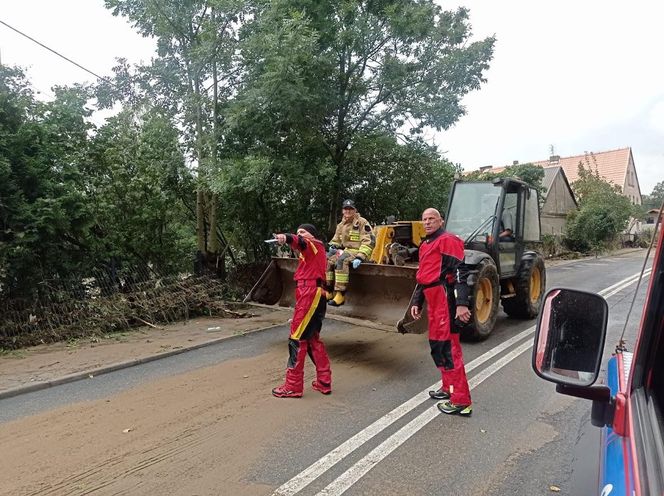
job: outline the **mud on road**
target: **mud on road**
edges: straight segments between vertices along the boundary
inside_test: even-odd
[[[285,366],[287,329],[280,327],[261,332],[283,332],[283,337],[265,351],[248,358],[231,359],[215,365],[156,380],[108,397],[70,405],[0,424],[3,466],[1,495],[81,495],[86,494],[143,495],[265,495],[274,491],[275,481],[265,482],[256,473],[277,454],[280,443],[290,442],[295,422],[301,429],[328,413],[336,415],[353,407],[344,403],[347,391],[370,387],[381,374],[393,373],[400,365],[395,356],[427,355],[423,336],[405,336],[360,328],[324,337],[332,358],[335,390],[331,396],[323,396],[308,387],[315,373],[311,363],[307,363],[304,398],[296,400],[272,398],[269,390],[282,381]],[[118,361],[166,346],[183,346],[182,339],[202,340],[209,335],[207,328],[225,327],[219,331],[231,336],[250,322],[234,321],[230,327],[224,322],[203,319],[190,322],[188,330],[147,330],[112,344],[84,343],[73,350],[64,346],[32,352],[24,358],[3,357],[0,366],[4,377],[12,364],[29,374],[38,373],[40,378],[86,366]],[[261,326],[285,322],[291,313],[267,311],[258,316]],[[361,365],[350,350],[360,335],[364,344]],[[394,340],[399,340],[401,349],[397,351]],[[259,327],[255,320],[249,327]]]

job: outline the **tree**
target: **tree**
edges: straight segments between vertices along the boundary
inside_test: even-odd
[[[327,229],[331,231],[336,223],[341,197],[356,189],[366,178],[348,174],[350,152],[361,142],[374,136],[385,136],[411,141],[428,129],[448,129],[465,113],[460,99],[470,91],[479,88],[493,52],[494,38],[471,42],[467,9],[445,12],[431,0],[346,0],[342,1],[322,0],[258,1],[255,20],[244,28],[243,60],[247,73],[232,109],[233,133],[229,136],[239,153],[266,157],[272,168],[271,176],[283,176],[292,163],[299,162],[317,179],[319,195],[304,197],[302,201],[326,217]],[[366,170],[371,167],[370,156],[363,162]]]
[[[659,209],[664,201],[664,180],[655,185],[652,192],[648,195],[644,195],[643,200],[643,206],[647,209]]]
[[[579,168],[579,178],[571,184],[579,205],[578,211],[573,211],[568,215],[566,236],[564,240],[567,246],[575,250],[585,252],[592,250],[596,253],[607,246],[620,232],[624,230],[630,217],[634,215],[635,210],[629,199],[621,194],[619,187],[602,179],[598,173],[580,163]]]
[[[316,175],[320,170],[299,160],[277,162],[264,156],[248,156],[226,161],[222,170],[212,180],[212,186],[224,200],[224,217],[227,221],[226,228],[233,245],[256,260],[267,254],[267,246],[261,241],[272,232],[292,230],[304,220],[321,226],[327,219],[324,211],[315,209],[317,202],[311,199],[325,198],[321,182]],[[418,219],[424,208],[434,206],[445,211],[450,184],[459,168],[440,158],[437,150],[418,140],[406,145],[399,144],[393,136],[372,136],[357,140],[355,145],[349,152],[343,182],[348,186],[345,193],[356,200],[359,211],[374,224],[383,221],[392,214],[401,220]]]
[[[158,54],[150,66],[137,68],[134,72],[121,60],[116,70],[115,85],[102,84],[98,93],[102,104],[109,105],[119,99],[135,104],[139,101],[157,105],[178,121],[184,131],[184,142],[190,155],[192,165],[197,168],[196,217],[197,244],[200,257],[206,259],[209,266],[218,267],[223,260],[217,228],[217,197],[206,187],[210,170],[215,170],[220,151],[218,147],[223,133],[224,109],[234,92],[238,72],[236,64],[237,30],[247,3],[235,0],[105,0],[105,5],[116,15],[125,16],[145,36],[153,36],[157,39]]]
[[[195,188],[191,173],[185,166],[177,129],[167,117],[154,109],[142,107],[139,111],[128,107],[98,130],[89,123],[90,110],[87,105],[91,92],[86,87],[54,88],[55,100],[47,103],[35,100],[27,80],[19,69],[0,66],[0,244],[0,298],[35,296],[45,281],[88,278],[95,269],[117,264],[151,266],[164,271],[188,270],[195,246],[193,192]]]
[[[0,66],[0,175],[3,179],[0,183],[0,291],[6,296],[25,296],[36,290],[38,281],[59,275],[76,272],[89,265],[87,254],[87,240],[93,219],[86,197],[81,166],[87,155],[87,134],[92,128],[86,120],[90,113],[86,106],[89,93],[85,87],[54,88],[55,98],[54,102],[44,103],[36,101],[21,69]]]
[[[166,274],[191,270],[192,255],[195,251],[194,209],[192,193],[195,188],[194,179],[186,166],[177,131],[168,118],[155,109],[137,114],[130,108],[126,108],[119,114],[109,119],[94,137],[91,147],[91,167],[87,170],[89,195],[95,217],[95,253],[108,263],[147,267],[151,266]]]
[[[544,193],[546,193],[546,189],[543,185],[544,173],[543,167],[528,163],[509,166],[499,172],[494,172],[490,170],[484,171],[474,171],[464,176],[466,180],[491,181],[496,178],[517,178],[528,184],[537,190],[539,194],[540,202],[544,202]]]
[[[389,216],[394,216],[399,220],[408,220],[419,219],[424,209],[430,207],[438,208],[442,213],[446,210],[450,186],[459,168],[440,158],[436,149],[427,145],[420,140],[415,140],[405,145],[400,144],[391,136],[374,136],[357,140],[356,144],[348,153],[348,163],[344,173],[349,176],[343,179],[343,183],[352,185],[348,192],[351,198],[357,198],[357,205],[363,216],[377,223],[383,221]],[[361,183],[355,178],[362,178]]]

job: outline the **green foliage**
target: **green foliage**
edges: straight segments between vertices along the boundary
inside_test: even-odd
[[[198,234],[200,250],[203,226],[219,221],[228,238],[240,252],[254,257],[264,254],[263,237],[276,230],[293,229],[304,217],[331,232],[337,221],[340,199],[353,194],[367,214],[382,218],[389,214],[410,216],[431,203],[443,204],[450,177],[449,166],[417,139],[427,128],[448,129],[465,112],[460,100],[468,92],[479,88],[493,52],[493,37],[471,43],[467,9],[445,12],[431,0],[344,0],[208,1],[104,0],[114,15],[126,16],[143,35],[156,37],[159,53],[150,66],[132,68],[120,60],[114,86],[101,84],[96,95],[106,107],[119,100],[135,105],[155,102],[183,127],[180,139],[198,172]],[[407,174],[425,171],[432,187],[417,188]],[[417,191],[406,203],[397,194],[405,188]],[[382,141],[388,148],[379,151],[377,144]]]
[[[637,246],[642,247],[640,248],[645,248],[649,247],[655,234],[656,234],[654,228],[645,228],[639,234],[636,241]]]
[[[261,241],[277,231],[293,231],[299,223],[306,221],[318,225],[323,233],[329,206],[317,180],[330,170],[326,162],[305,164],[298,161],[279,161],[257,156],[248,156],[237,159],[224,161],[218,174],[213,176],[212,187],[223,200],[223,221],[232,244],[250,257],[261,258],[267,248]],[[342,179],[344,194],[355,199],[359,212],[373,223],[380,223],[390,214],[402,220],[418,219],[423,209],[432,206],[445,210],[450,186],[457,168],[439,158],[436,150],[419,141],[406,145],[399,145],[394,138],[386,136],[373,136],[358,140],[357,144],[348,154],[346,173]]]
[[[219,172],[211,177],[211,186],[223,200],[221,205],[222,221],[230,241],[240,254],[247,254],[252,258],[262,258],[268,253],[266,245],[261,241],[275,232],[293,232],[298,224],[306,220],[320,225],[320,210],[317,216],[315,201],[315,194],[317,170],[314,163],[308,167],[299,162],[273,160],[264,156],[249,156],[223,160]]]
[[[84,178],[77,166],[86,153],[87,133],[92,127],[85,120],[89,113],[84,104],[87,98],[86,88],[55,89],[56,100],[47,104],[36,102],[22,72],[17,68],[0,67],[0,172],[3,179],[0,183],[0,291],[6,294],[22,294],[34,287],[41,279],[70,271],[76,267],[86,265],[85,240],[93,221],[83,185]]]
[[[238,32],[252,6],[250,2],[235,0],[105,0],[106,7],[112,10],[114,15],[125,16],[143,35],[155,37],[157,44],[157,55],[150,65],[131,68],[122,60],[116,68],[115,84],[101,84],[98,91],[98,99],[107,107],[120,100],[136,108],[140,105],[157,106],[183,130],[179,138],[184,147],[191,165],[199,173],[196,188],[196,236],[199,259],[215,270],[224,265],[224,257],[219,261],[221,250],[218,226],[218,199],[209,191],[208,182],[211,171],[216,170],[220,156],[227,157],[231,154],[221,146],[226,130],[226,109],[237,91],[238,80],[243,72],[238,63]]]
[[[655,209],[659,209],[664,201],[664,181],[661,181],[655,185],[651,194],[647,195],[643,195],[643,205],[646,210]]]
[[[394,138],[386,136],[373,136],[360,139],[348,153],[348,166],[342,179],[343,189],[348,192],[349,196],[356,199],[357,206],[364,216],[376,223],[383,221],[390,214],[401,220],[419,219],[424,209],[430,207],[436,208],[442,212],[446,210],[450,186],[458,169],[440,157],[435,149],[418,140],[400,146]]]
[[[28,295],[41,280],[83,276],[96,267],[128,263],[175,271],[189,268],[193,246],[214,260],[222,251],[215,241],[219,225],[235,249],[250,259],[261,259],[267,252],[262,240],[273,232],[292,230],[303,221],[315,222],[328,235],[338,220],[340,199],[354,197],[363,215],[378,223],[390,214],[402,219],[416,219],[427,206],[443,209],[455,168],[421,138],[426,131],[448,129],[465,113],[461,98],[481,85],[493,54],[494,38],[472,41],[467,9],[445,11],[432,0],[183,0],[104,0],[114,15],[125,16],[142,35],[155,37],[159,53],[149,65],[133,67],[119,59],[112,82],[103,81],[96,87],[54,88],[55,100],[47,103],[36,101],[20,69],[0,68],[0,295]],[[111,108],[120,101],[124,110],[97,129],[90,122],[89,102],[94,95],[99,108]]]
[[[565,243],[572,250],[584,252],[594,251],[596,253],[605,248],[620,232],[624,230],[630,217],[634,215],[635,210],[628,198],[620,194],[620,188],[602,179],[597,173],[585,168],[579,163],[579,178],[571,184],[577,198],[579,206],[578,211],[572,211],[568,216]]]
[[[178,121],[183,131],[180,138],[195,160],[203,161],[210,156],[215,145],[212,134],[214,107],[223,105],[234,91],[236,77],[237,25],[249,3],[236,0],[105,0],[105,5],[114,15],[125,17],[142,35],[154,37],[157,43],[157,55],[149,65],[132,67],[121,58],[114,69],[115,78],[111,84],[103,82],[96,88],[101,107],[109,107],[119,101],[137,108],[143,105],[158,107],[167,116]],[[216,100],[211,81],[212,77],[219,77]]]
[[[178,141],[179,132],[166,117],[154,110],[137,117],[129,108],[109,120],[94,137],[91,153],[91,168],[88,172],[93,210],[96,221],[96,241],[100,252],[133,264],[150,264],[167,273],[190,270],[195,246],[193,211],[188,215],[185,208],[193,199],[194,183],[190,171],[185,167],[183,154]]]
[[[559,239],[556,235],[550,234],[542,234],[541,239],[542,242],[541,249],[543,255],[548,258],[554,256],[558,253],[559,247]]]
[[[568,219],[566,237],[568,241],[568,246],[575,251],[587,252],[591,250],[597,253],[609,243],[621,229],[619,222],[611,206],[598,203],[590,203],[581,208],[575,215],[571,215]]]
[[[415,142],[414,149],[422,148],[415,138],[428,129],[448,129],[465,113],[460,99],[470,91],[479,88],[493,52],[494,38],[471,42],[467,10],[447,12],[430,0],[341,1],[279,0],[258,2],[255,21],[246,26],[243,35],[242,54],[246,75],[237,98],[230,109],[231,139],[241,154],[264,155],[275,161],[286,160],[314,165],[319,196],[316,205],[326,205],[327,229],[335,225],[341,198],[357,190],[348,180],[352,175],[360,185],[364,179],[351,164],[360,162],[371,164],[371,157],[358,158],[361,149],[366,149],[364,141],[374,136],[398,139],[403,143]],[[369,188],[363,188],[362,194],[372,194]]]
[[[86,105],[91,92],[85,87],[54,88],[55,100],[47,103],[35,101],[21,70],[0,67],[0,187],[0,296],[28,296],[35,292],[43,280],[86,276],[94,268],[114,261],[147,264],[166,270],[190,269],[193,246],[193,222],[184,207],[183,199],[191,199],[194,186],[179,146],[179,132],[167,118],[153,111],[143,111],[140,119],[128,109],[97,131],[88,121],[90,111]]]
[[[498,172],[494,172],[490,170],[484,171],[473,171],[463,177],[467,180],[484,181],[491,181],[496,178],[516,178],[528,184],[537,190],[539,194],[540,202],[542,203],[547,189],[543,186],[544,172],[543,167],[528,163],[509,166]]]

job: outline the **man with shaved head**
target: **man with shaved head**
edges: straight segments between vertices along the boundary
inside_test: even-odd
[[[470,416],[472,412],[472,406],[459,337],[459,328],[453,324],[455,317],[464,322],[468,322],[470,318],[468,295],[469,291],[465,281],[465,274],[460,276],[460,267],[464,259],[464,242],[458,237],[443,230],[444,221],[439,211],[433,208],[428,208],[421,214],[426,236],[419,249],[419,265],[416,277],[417,284],[410,310],[413,318],[418,320],[421,316],[421,311],[425,298],[427,303],[429,339],[432,357],[442,376],[442,385],[440,389],[429,393],[432,398],[444,400],[436,405],[443,413]]]

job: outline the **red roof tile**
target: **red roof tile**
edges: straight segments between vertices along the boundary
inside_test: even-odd
[[[617,185],[622,189],[625,183],[625,179],[628,168],[631,152],[631,148],[625,148],[601,152],[588,152],[582,155],[578,155],[569,157],[559,157],[557,161],[549,159],[549,160],[530,162],[534,165],[545,168],[554,167],[562,167],[570,184],[579,178],[578,171],[579,162],[587,169],[590,168],[593,172],[598,171],[599,175],[608,181]],[[487,168],[487,172],[497,173],[505,170],[508,166],[500,167]]]
[[[559,166],[562,167],[569,181],[573,182],[579,178],[578,171],[579,162],[585,168],[597,173],[606,180],[617,185],[622,189],[625,183],[625,179],[630,159],[631,149],[626,148],[601,152],[588,152],[582,155],[567,157],[560,157],[558,162],[549,160],[533,162],[534,165],[539,165],[543,167]]]

